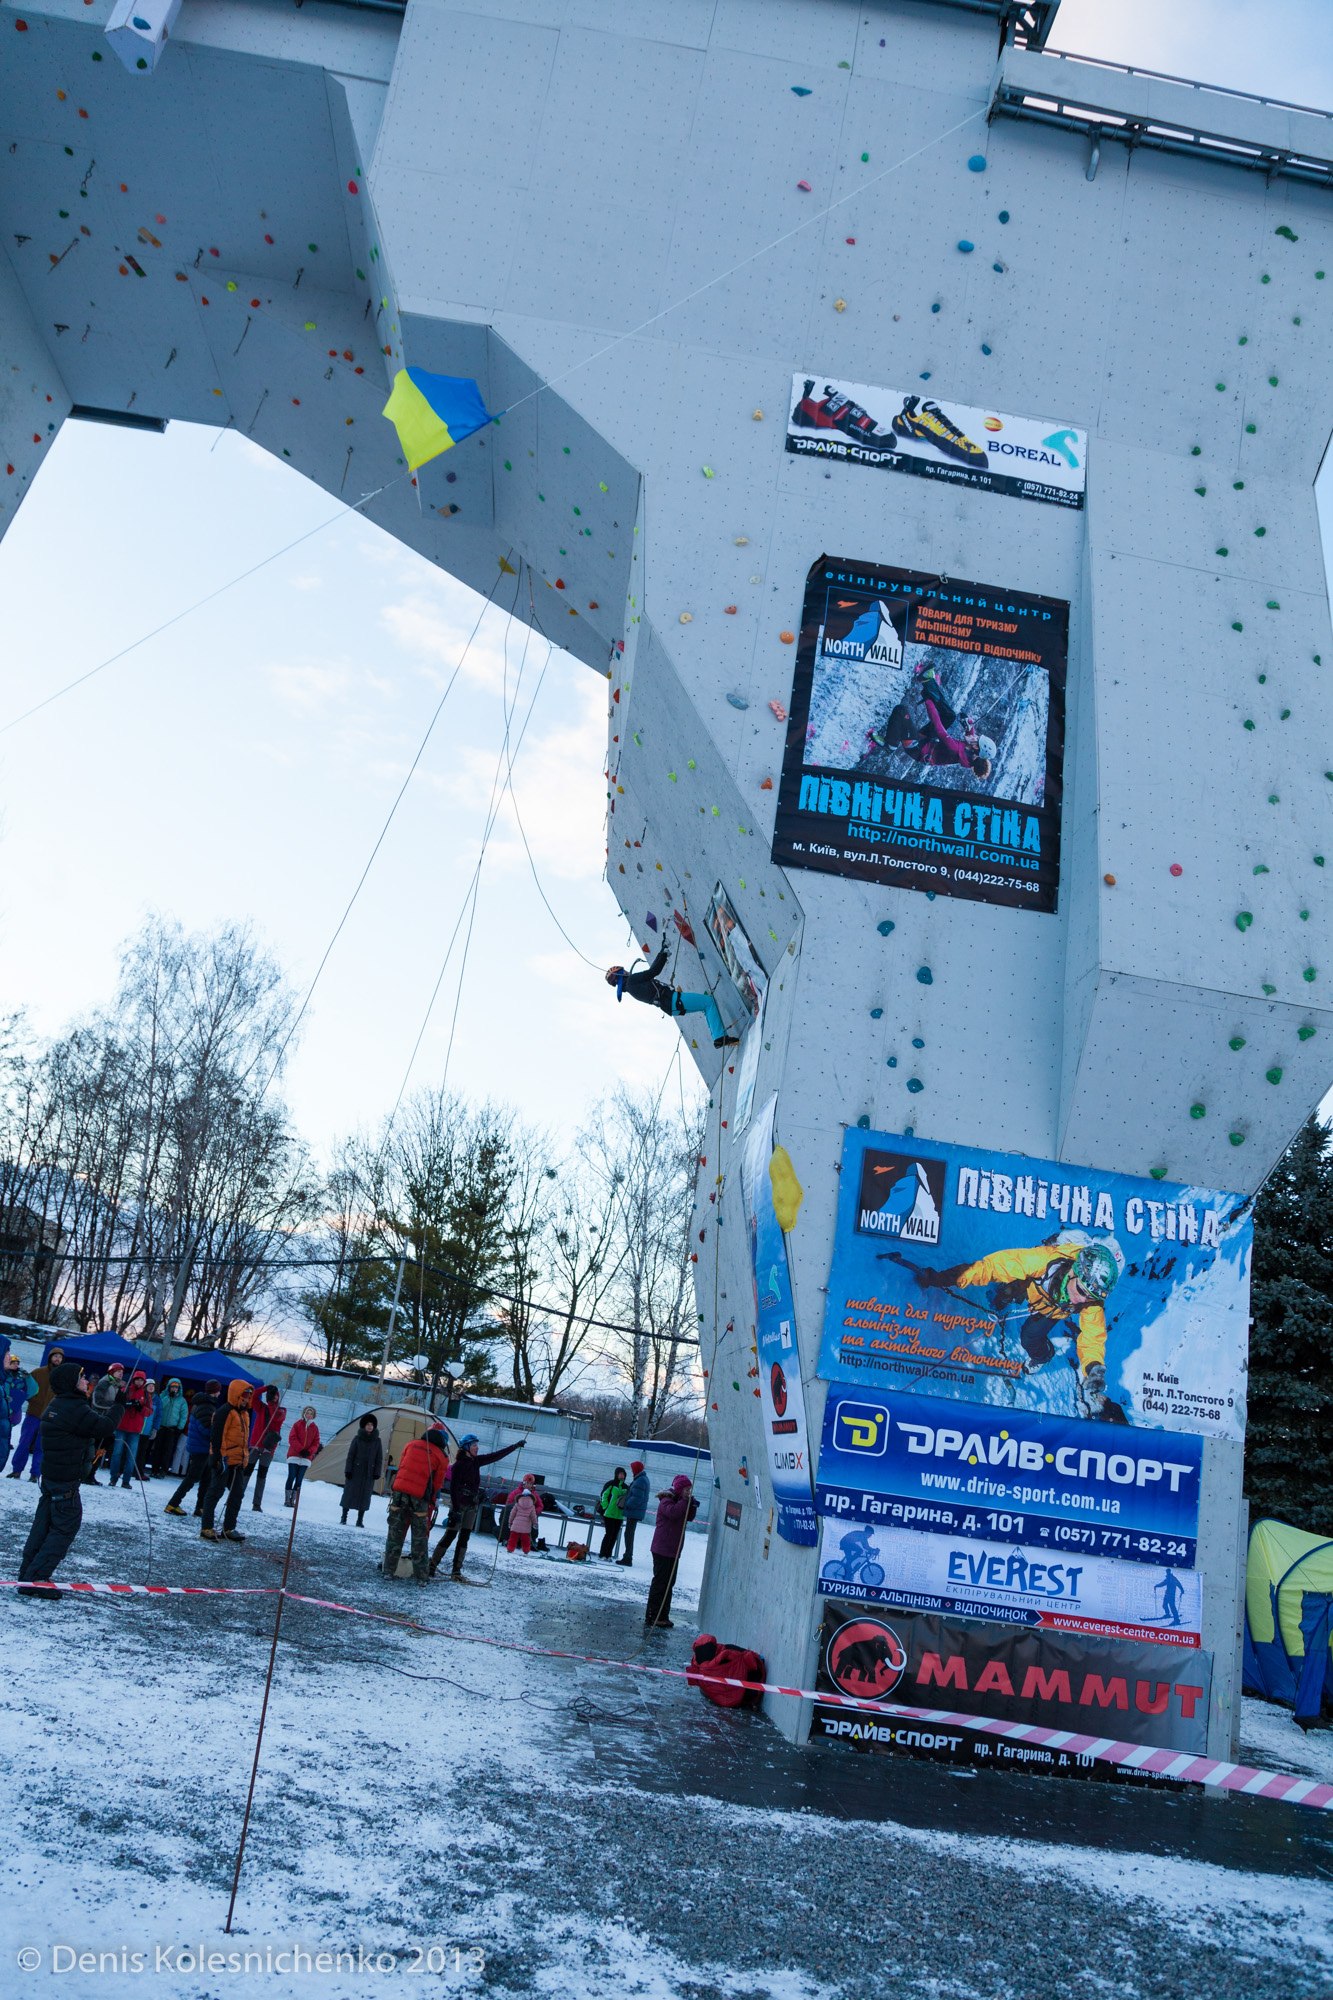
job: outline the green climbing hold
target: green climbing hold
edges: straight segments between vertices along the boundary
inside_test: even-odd
[[[1233,482],[1233,490],[1244,490],[1245,483],[1243,480],[1237,480]]]
[[[1229,1132],[1229,1140],[1233,1147],[1237,1147],[1244,1143],[1244,1134],[1236,1131]]]
[[[1266,527],[1260,526],[1255,529],[1254,532],[1255,536],[1259,538],[1266,536]]]
[[[1270,375],[1268,379],[1269,385],[1276,387],[1279,383],[1279,378],[1275,375]]]
[[[1243,335],[1238,338],[1238,344],[1242,346],[1248,344],[1248,336]]]
[[[1316,1031],[1315,1027],[1309,1024],[1304,1024],[1298,1030],[1298,1039],[1303,1042],[1311,1038],[1315,1035]]]
[[[1270,274],[1265,273],[1261,275],[1260,283],[1267,284],[1271,282]]]
[[[1308,921],[1309,919],[1310,913],[1308,909],[1301,909],[1298,914],[1302,921]]]
[[[1201,1103],[1196,1103],[1190,1106],[1190,1114],[1191,1118],[1196,1120],[1201,1119],[1206,1116],[1206,1107]]]
[[[1317,977],[1316,969],[1312,967],[1306,967],[1303,972],[1303,979],[1308,983],[1313,983]]]
[[[1218,382],[1215,386],[1218,392],[1225,392],[1226,388],[1225,382]]]
[[[1277,804],[1279,801],[1279,794],[1269,794],[1267,802],[1271,804]]]
[[[1159,1181],[1165,1178],[1167,1173],[1167,1166],[1156,1166],[1149,1170],[1151,1178]]]
[[[1267,673],[1259,673],[1256,678],[1259,684],[1266,684],[1267,678]]]
[[[862,163],[868,163],[870,158],[868,151],[861,154],[861,159]]]
[[[1232,1051],[1238,1051],[1246,1045],[1246,1038],[1238,1035],[1229,1039],[1229,1046]]]
[[[1243,727],[1249,731],[1254,731],[1256,725],[1253,720],[1247,718],[1243,723]]]
[[[1253,423],[1247,423],[1245,427],[1246,433],[1250,435],[1256,434],[1258,426]]]
[[[1280,608],[1279,600],[1268,600],[1265,607],[1271,610],[1276,610]]]
[[[1243,625],[1241,621],[1232,621],[1231,628],[1233,630],[1239,632],[1243,630]]]
[[[667,774],[669,781],[674,782],[678,782],[678,775],[676,771],[670,770]]]
[[[1323,867],[1325,864],[1325,857],[1319,853],[1313,856],[1314,864]]]
[[[1276,987],[1270,983],[1266,982],[1261,982],[1261,989],[1266,996],[1272,997],[1276,992]]]
[[[509,471],[513,470],[512,462],[507,459],[503,463],[505,470]]]
[[[1285,720],[1290,718],[1292,712],[1289,708],[1285,708],[1280,711],[1280,719]]]
[[[1253,922],[1253,914],[1247,911],[1239,912],[1235,919],[1236,928],[1242,932],[1246,932]]]
[[[1275,1066],[1265,1072],[1266,1080],[1272,1085],[1276,1085],[1280,1083],[1283,1075],[1283,1071],[1281,1067]]]
[[[1196,445],[1191,448],[1191,455],[1196,456],[1201,455],[1201,446]]]
[[[1214,553],[1219,557],[1224,558],[1228,556],[1229,552],[1228,548],[1224,546],[1219,546]]]
[[[1201,497],[1206,496],[1207,489],[1206,486],[1200,485],[1195,488],[1194,490],[1197,495]]]
[[[1296,233],[1286,224],[1276,226],[1274,233],[1293,243],[1298,240]]]

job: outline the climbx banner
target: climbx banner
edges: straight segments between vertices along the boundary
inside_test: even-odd
[[[833,1385],[826,1403],[816,1489],[817,1511],[828,1519],[978,1542],[1023,1545],[1034,1557],[1086,1555],[1192,1569],[1195,1563],[1203,1444],[1199,1437],[1122,1429],[1016,1411],[997,1411],[911,1394],[882,1397]]]
[[[852,1604],[826,1605],[818,1685],[846,1696],[986,1717],[1193,1754],[1205,1753],[1211,1684],[1211,1653],[1106,1640],[1088,1635],[975,1624],[922,1613],[870,1613]]]
[[[1084,507],[1087,435],[1079,429],[1050,420],[1022,418],[954,403],[945,405],[928,396],[798,374],[794,376],[785,450],[791,454],[841,460],[1077,509]]]
[[[755,1289],[755,1319],[759,1393],[779,1536],[799,1546],[813,1547],[817,1538],[817,1522],[812,1497],[812,1467],[786,1241],[775,1208],[770,1165],[774,1155],[775,1096],[754,1115],[744,1139],[741,1157],[742,1179]]]
[[[1030,1549],[825,1519],[822,1524],[818,1588],[824,1596],[1047,1629],[1084,1631],[1111,1637],[1196,1649],[1201,1643],[1202,1579],[1199,1572],[1174,1565],[1112,1561],[1083,1554],[1053,1554],[1049,1545]]]
[[[772,852],[780,864],[1033,911],[1055,912],[1058,889],[1068,603],[1005,588],[823,555],[807,574]]]
[[[829,1380],[993,1406],[1091,1418],[1099,1422],[1239,1439],[1244,1435],[1252,1228],[1250,1200],[1238,1194],[851,1128],[845,1134],[820,1371]]]

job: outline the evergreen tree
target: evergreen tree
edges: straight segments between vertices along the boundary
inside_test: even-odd
[[[1333,1156],[1328,1129],[1311,1116],[1256,1199],[1246,1479],[1252,1521],[1271,1515],[1313,1532],[1333,1536]]]

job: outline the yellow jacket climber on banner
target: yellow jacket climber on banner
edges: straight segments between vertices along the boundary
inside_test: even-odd
[[[923,1289],[993,1287],[990,1300],[998,1308],[1026,1305],[1028,1316],[1020,1328],[1020,1341],[1032,1367],[1054,1358],[1053,1329],[1060,1328],[1059,1337],[1074,1339],[1083,1396],[1091,1415],[1113,1416],[1116,1406],[1107,1405],[1105,1369],[1107,1326],[1104,1303],[1120,1274],[1120,1262],[1115,1250],[1103,1241],[1087,1244],[1072,1240],[1053,1244],[1010,1248],[989,1253],[971,1263],[947,1271],[915,1266],[916,1281]]]

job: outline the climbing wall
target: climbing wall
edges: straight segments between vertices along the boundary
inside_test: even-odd
[[[1198,92],[997,43],[1000,8],[896,0],[412,0],[404,16],[226,2],[182,14],[150,75],[105,59],[105,2],[1,5],[0,152],[3,524],[68,406],[233,425],[349,501],[451,572],[486,590],[504,564],[523,574],[518,606],[608,679],[608,880],[644,949],[670,940],[679,984],[711,988],[734,1023],[736,998],[702,917],[722,884],[768,986],[758,1050],[715,1052],[694,1014],[680,1028],[713,1094],[692,1246],[719,1496],[704,1605],[709,1624],[764,1651],[777,1678],[809,1685],[816,1658],[815,1555],[775,1534],[738,1150],[743,1070],[805,1193],[789,1241],[798,1366],[816,1439],[825,1389],[816,1372],[843,1129],[859,1126],[1222,1188],[1254,1189],[1331,1080],[1333,655],[1312,485],[1333,424],[1327,267],[1333,262],[1333,120],[1208,92],[1208,144],[1130,148],[1089,132],[1088,111],[1190,131]],[[823,555],[1064,602],[1070,610],[1059,898],[1051,913],[774,865],[770,856],[808,571]],[[1085,505],[1049,505],[952,476],[918,477],[785,449],[793,375],[985,411],[990,435],[1016,420],[1087,440]],[[1225,1754],[1233,1724],[1239,1453],[1208,1443],[1201,1533],[1215,1689],[1209,1747]],[[412,479],[378,410],[399,365],[473,376],[499,421]]]

